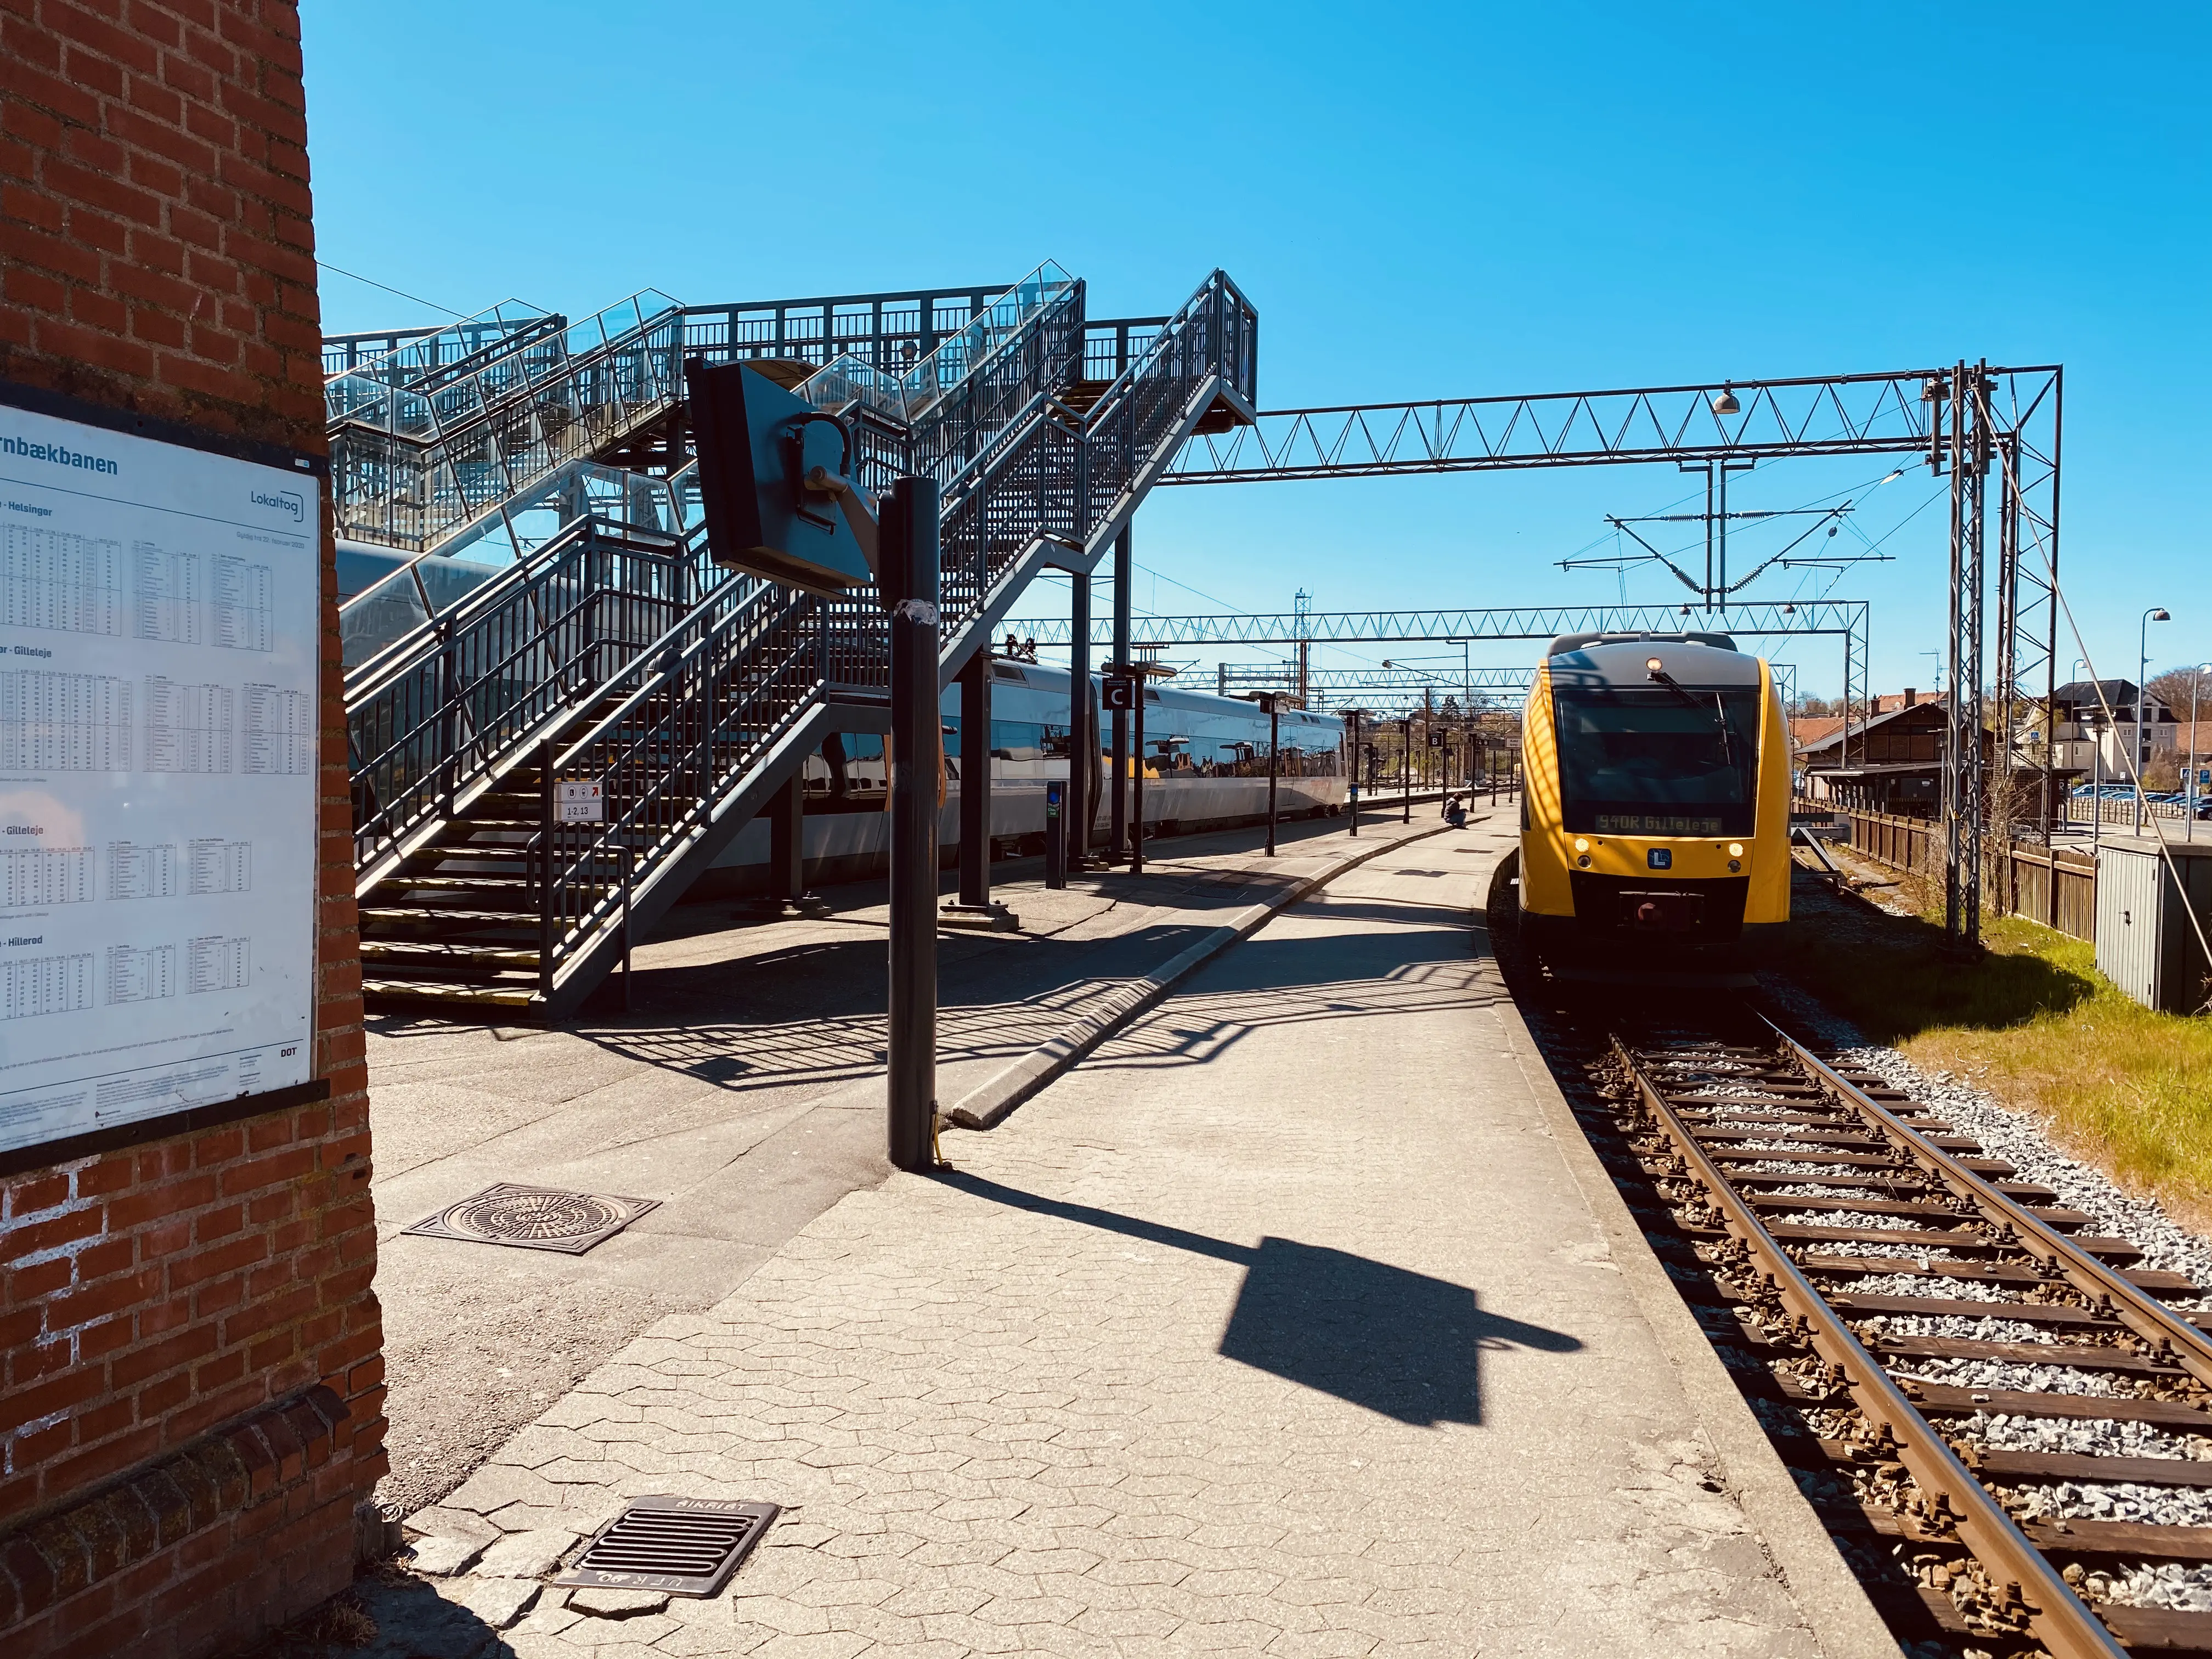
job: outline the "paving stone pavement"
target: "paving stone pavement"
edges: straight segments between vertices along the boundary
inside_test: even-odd
[[[489,1548],[440,1593],[475,1610],[477,1650],[536,1659],[744,1654],[769,1659],[952,1659],[972,1653],[1098,1656],[1818,1655],[1820,1645],[1738,1506],[1719,1489],[1713,1453],[1621,1279],[1507,1039],[1503,991],[1470,921],[1509,823],[1430,841],[1358,870],[1215,962],[1152,1013],[990,1133],[948,1138],[955,1172],[854,1192],[805,1228],[721,1304],[662,1319],[524,1431],[414,1528]],[[483,1588],[587,1534],[627,1498],[662,1492],[781,1503],[786,1512],[723,1595],[597,1615],[548,1586],[531,1598]]]

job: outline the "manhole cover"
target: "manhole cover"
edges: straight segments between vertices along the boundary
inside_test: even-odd
[[[580,1193],[499,1182],[403,1230],[403,1233],[581,1255],[658,1206],[658,1200]]]
[[[575,1565],[552,1581],[558,1585],[647,1589],[685,1596],[710,1597],[722,1587],[780,1513],[779,1505],[657,1495],[635,1499],[594,1538]]]

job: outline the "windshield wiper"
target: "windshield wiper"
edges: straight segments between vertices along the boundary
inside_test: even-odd
[[[1688,705],[1702,711],[1703,704],[1660,665],[1659,660],[1655,657],[1647,662],[1647,671],[1650,679],[1664,685]],[[1723,764],[1730,768],[1735,766],[1730,733],[1721,693],[1716,691],[1712,694],[1714,712]]]

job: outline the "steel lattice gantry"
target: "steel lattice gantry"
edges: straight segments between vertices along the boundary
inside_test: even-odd
[[[1237,696],[1263,690],[1304,695],[1306,707],[1318,710],[1361,704],[1371,700],[1404,698],[1418,703],[1425,695],[1456,700],[1471,710],[1506,705],[1519,706],[1535,672],[1530,668],[1473,667],[1464,674],[1399,668],[1300,669],[1296,663],[1224,663],[1216,664],[1216,691],[1222,696]]]
[[[1430,696],[1455,699],[1468,714],[1521,707],[1536,672],[1531,667],[1475,667],[1457,677],[1448,669],[1439,672],[1391,668],[1309,669],[1303,677],[1305,707],[1322,711],[1362,707],[1370,702]],[[1224,662],[1216,664],[1216,693],[1224,696],[1245,696],[1255,690],[1299,691],[1301,677],[1295,663],[1280,662],[1242,664]],[[1784,708],[1796,702],[1796,669],[1792,664],[1769,662]]]
[[[1587,606],[1132,617],[1129,627],[1132,648],[1240,644],[1389,643],[1445,641],[1545,641],[1572,632],[1676,632],[1686,625],[1680,606]],[[1762,639],[1834,635],[1844,643],[1846,697],[1863,701],[1867,694],[1870,608],[1865,601],[1819,600],[1729,606],[1713,623],[1738,636]],[[1071,641],[1070,624],[1065,617],[1010,622],[1006,630],[1040,647],[1065,648]],[[1092,645],[1112,648],[1111,621],[1102,617],[1091,624]],[[1423,677],[1442,693],[1455,684],[1447,669]],[[1376,684],[1382,671],[1340,671]],[[1310,677],[1339,671],[1308,671]]]
[[[2043,837],[2056,811],[2049,708],[2056,674],[2063,371],[2056,365],[2010,368],[1966,362],[1899,372],[1262,411],[1255,424],[1188,441],[1162,482],[1173,485],[1638,463],[1863,455],[1916,455],[1950,477],[1950,684],[1976,688],[1976,696],[1954,698],[1946,766],[1947,908],[1954,934],[1978,940],[1982,838],[1985,816],[2008,842],[2014,819],[2031,805],[2015,774],[2025,764],[2039,781],[2031,820]],[[1999,486],[1995,685],[1984,679],[1987,489],[1993,466]],[[2024,741],[2018,732],[2028,710],[2047,711]]]

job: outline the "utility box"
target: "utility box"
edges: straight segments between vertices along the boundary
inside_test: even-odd
[[[2203,1012],[2208,996],[2208,964],[2191,916],[2212,934],[2212,841],[2169,840],[2165,848],[2172,854],[2173,868],[2168,870],[2155,837],[2120,836],[2102,842],[2098,855],[2094,945],[2097,969],[2123,991],[2147,1006],[2178,1014]]]

